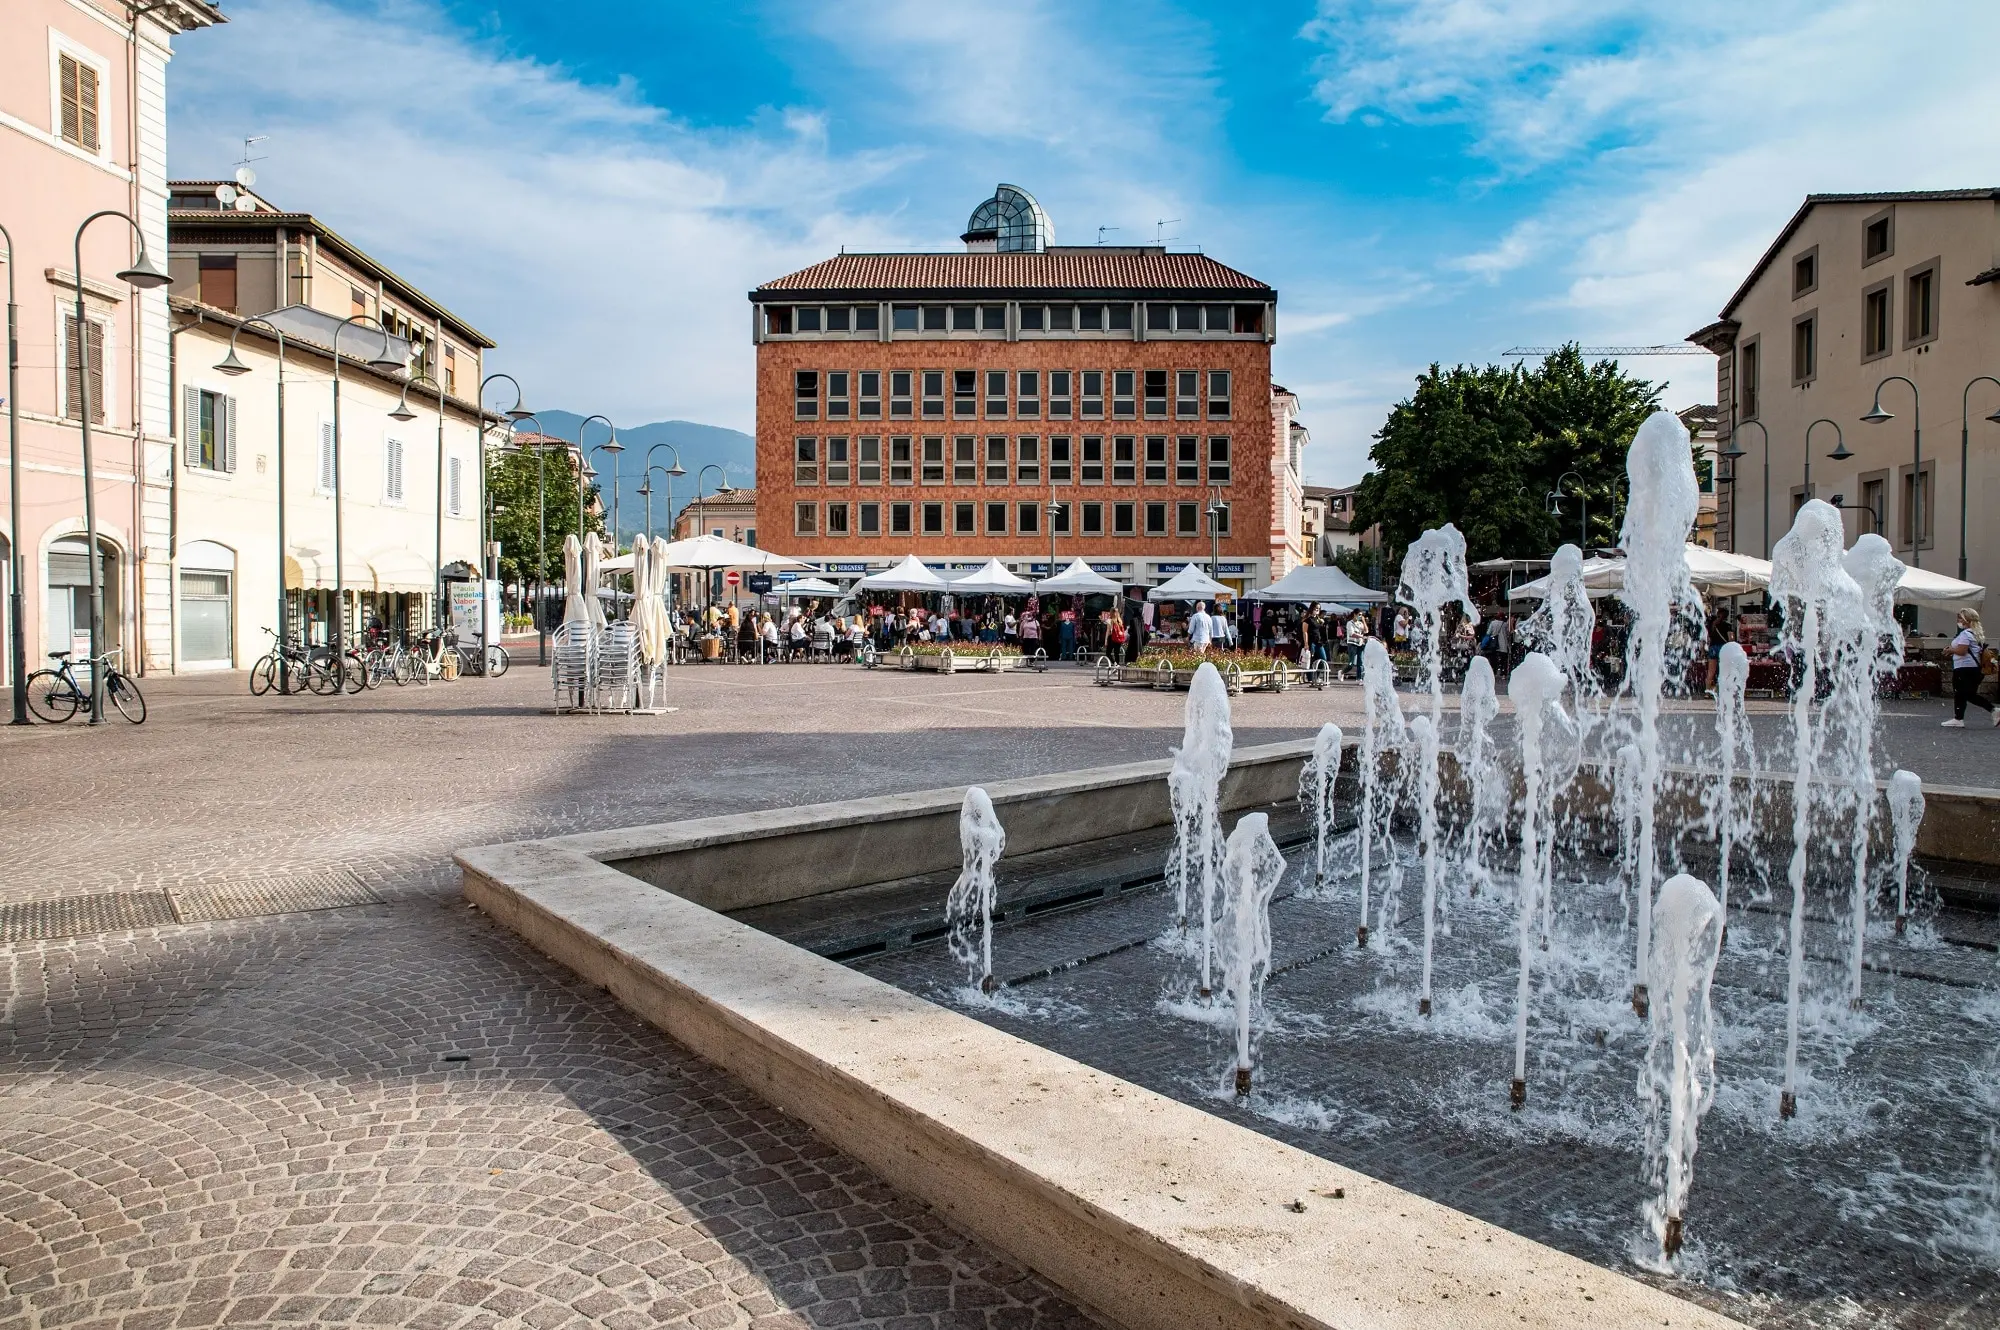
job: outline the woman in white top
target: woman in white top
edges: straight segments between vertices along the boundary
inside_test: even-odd
[[[1967,703],[1986,710],[1994,725],[2000,725],[2000,713],[1990,701],[1979,695],[1978,690],[1983,678],[1982,656],[1985,645],[1985,633],[1977,610],[1961,609],[1956,616],[1959,630],[1949,646],[1952,662],[1954,717],[1942,723],[1944,727],[1963,728]]]

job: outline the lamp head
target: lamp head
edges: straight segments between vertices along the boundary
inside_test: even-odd
[[[1837,446],[1835,450],[1826,455],[1830,461],[1846,461],[1855,454],[1845,448],[1844,439],[1837,441]]]
[[[639,496],[649,497],[652,492],[649,483],[641,485],[636,492]]]
[[[1996,411],[1984,418],[1990,422],[2000,424],[2000,409],[1996,409]]]
[[[665,474],[676,477],[683,476],[687,473],[677,460],[671,468],[667,468]],[[1995,419],[2000,421],[2000,411],[1996,411]]]
[[[399,401],[398,406],[389,413],[389,417],[400,422],[407,422],[416,418],[416,413],[410,409],[407,403],[407,392],[403,399]]]
[[[1844,506],[1844,494],[1837,493],[1832,496],[1831,503],[1836,509]]]
[[[171,280],[170,276],[153,265],[143,246],[136,260],[131,267],[117,274],[120,279],[139,289],[152,289],[167,285]]]
[[[1874,405],[1871,411],[1860,418],[1864,423],[1878,424],[1893,419],[1893,414],[1885,410],[1878,401]]]
[[[1728,447],[1717,454],[1721,459],[1730,460],[1739,459],[1747,455],[1747,451],[1739,447],[1734,437],[1732,437]]]
[[[229,348],[224,360],[212,367],[218,372],[234,377],[249,373],[251,369],[238,358],[234,345]]]
[[[518,423],[534,417],[534,413],[518,405],[504,413],[511,422]]]
[[[600,450],[613,452],[615,454],[621,453],[625,450],[623,445],[617,441],[615,434],[604,444],[599,446]]]

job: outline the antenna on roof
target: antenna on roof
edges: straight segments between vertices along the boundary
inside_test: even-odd
[[[1103,245],[1106,232],[1119,230],[1120,228],[1116,226],[1099,226],[1097,229],[1097,245]]]
[[[1171,224],[1176,224],[1183,219],[1163,219],[1156,221],[1156,244],[1162,245],[1178,239],[1177,235],[1167,237],[1164,233],[1164,226]]]

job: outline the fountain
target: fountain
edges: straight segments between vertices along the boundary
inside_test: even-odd
[[[1896,671],[1902,661],[1901,633],[1894,619],[1894,591],[1905,569],[1882,536],[1867,532],[1842,557],[1842,567],[1853,580],[1859,594],[1857,613],[1844,627],[1846,639],[1837,659],[1838,676],[1829,708],[1841,717],[1844,731],[1842,753],[1850,788],[1852,873],[1850,905],[1849,1000],[1851,1009],[1861,1008],[1868,901],[1868,855],[1875,800],[1873,741],[1879,714],[1878,676]]]
[[[1174,755],[1168,787],[1176,825],[1176,841],[1167,876],[1175,888],[1177,925],[1185,931],[1191,879],[1198,888],[1201,913],[1200,944],[1200,996],[1207,997],[1211,991],[1211,962],[1214,896],[1222,844],[1218,805],[1221,783],[1228,771],[1233,744],[1227,688],[1214,664],[1205,662],[1196,670],[1185,705],[1183,742]]]
[[[1659,891],[1649,972],[1656,987],[1651,1004],[1648,1056],[1639,1084],[1647,1108],[1647,1171],[1658,1190],[1643,1211],[1666,1259],[1677,1257],[1683,1242],[1683,1211],[1691,1179],[1699,1122],[1714,1101],[1715,1042],[1709,992],[1720,954],[1723,911],[1705,884],[1683,873],[1668,880]]]
[[[1469,896],[1476,897],[1488,874],[1483,862],[1484,838],[1501,828],[1510,791],[1488,730],[1499,709],[1491,663],[1485,656],[1474,656],[1468,664],[1461,694],[1458,767],[1469,786],[1470,807],[1464,821],[1465,848],[1460,860]]]
[[[1417,756],[1417,800],[1422,812],[1420,852],[1424,861],[1423,924],[1423,942],[1418,1010],[1420,1015],[1430,1016],[1432,1003],[1431,985],[1437,902],[1437,888],[1442,850],[1437,841],[1436,807],[1439,791],[1439,741],[1434,721],[1429,715],[1418,715],[1409,721],[1409,731]]]
[[[1343,732],[1339,726],[1330,722],[1323,725],[1316,736],[1312,754],[1302,767],[1299,788],[1299,803],[1311,814],[1314,830],[1314,858],[1313,889],[1322,892],[1328,880],[1336,822],[1335,794],[1342,757]]]
[[[1920,778],[1912,772],[1900,768],[1889,778],[1887,799],[1893,830],[1893,850],[1897,871],[1897,909],[1894,928],[1899,935],[1905,933],[1909,914],[1908,901],[1909,862],[1914,850],[1918,831],[1925,813],[1925,802]]]
[[[1516,901],[1519,956],[1519,969],[1516,998],[1515,1067],[1509,1102],[1516,1111],[1525,1104],[1527,1031],[1530,994],[1531,940],[1543,859],[1538,844],[1538,824],[1543,802],[1543,739],[1549,715],[1561,711],[1562,672],[1547,655],[1531,651],[1511,674],[1508,693],[1515,703],[1524,782],[1521,858]]]
[[[1391,828],[1397,792],[1407,773],[1408,732],[1395,688],[1394,668],[1380,639],[1371,637],[1364,648],[1363,683],[1365,726],[1361,757],[1362,807],[1361,811],[1360,914],[1357,942],[1367,946],[1374,841],[1379,817],[1383,838],[1388,841],[1391,890],[1384,898],[1392,897],[1400,881],[1401,863],[1396,855]],[[1397,755],[1394,776],[1385,781],[1382,773],[1383,755],[1392,752]]]
[[[1748,808],[1737,800],[1735,786],[1739,764],[1746,773],[1754,768],[1755,761],[1752,732],[1745,703],[1749,658],[1740,643],[1729,642],[1722,645],[1718,657],[1716,701],[1720,769],[1716,789],[1715,829],[1719,845],[1718,900],[1726,938],[1733,848],[1749,827]]]
[[[998,986],[993,976],[991,936],[995,889],[994,869],[1004,850],[1006,835],[986,791],[978,786],[967,789],[960,813],[962,868],[947,897],[946,915],[950,930],[947,943],[953,956],[968,967],[968,983],[975,981],[981,993],[993,993]]]
[[[1220,953],[1222,977],[1233,1003],[1236,1050],[1234,1086],[1238,1096],[1250,1093],[1252,1076],[1251,1035],[1253,1013],[1270,970],[1272,939],[1269,906],[1288,865],[1270,834],[1265,812],[1246,813],[1229,835],[1224,855]]]

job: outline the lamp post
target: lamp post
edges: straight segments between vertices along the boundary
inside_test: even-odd
[[[725,497],[733,491],[727,482],[725,469],[718,464],[711,463],[703,466],[697,474],[697,527],[696,536],[700,535],[705,524],[705,495],[703,489],[703,484],[707,470],[716,470],[721,478],[717,492],[718,497]],[[705,574],[705,591],[708,601],[712,606],[714,598],[714,591],[712,573]]]
[[[531,413],[523,412],[517,417],[510,417],[512,427],[534,421],[536,433],[544,441],[532,446],[537,462],[537,559],[535,567],[536,603],[535,619],[537,627],[538,649],[538,665],[547,665],[546,590],[547,577],[546,538],[546,486],[545,467],[548,450],[556,446],[568,447],[565,442],[549,434],[538,417]]]
[[[18,313],[16,298],[14,253],[10,233],[0,225],[0,238],[5,240],[7,273],[7,346],[8,366],[7,399],[9,416],[10,514],[8,559],[10,660],[13,726],[30,724],[27,703],[22,576],[24,565],[19,552],[22,527],[20,485],[18,372],[19,368]]]
[[[1809,423],[1805,432],[1803,488],[1808,499],[1813,497],[1810,477],[1811,437],[1813,429],[1820,424],[1827,424],[1836,430],[1836,450],[1828,455],[1830,460],[1841,461],[1851,457],[1852,453],[1845,449],[1844,440],[1838,423],[1829,418],[1819,418]]]
[[[1057,519],[1065,509],[1056,497],[1052,480],[1050,499],[1046,509],[1047,513],[1050,543],[1049,577],[1054,578],[1058,572],[1056,563],[1057,555]]]
[[[88,725],[103,724],[103,604],[102,570],[96,531],[91,419],[94,409],[90,393],[91,364],[81,251],[82,237],[90,224],[103,217],[116,217],[127,222],[139,243],[139,252],[133,265],[116,276],[140,291],[166,285],[171,278],[151,264],[145,249],[143,230],[128,214],[111,208],[92,213],[77,227],[74,243],[74,336],[77,353],[80,406],[81,447],[90,596],[91,712]],[[12,339],[11,277],[13,269],[10,238],[10,343]],[[18,525],[12,536],[18,542]],[[10,381],[10,400],[13,396],[13,385]],[[18,463],[12,468],[18,477]]]
[[[583,449],[584,427],[593,420],[603,422],[611,433],[609,439],[591,451],[606,451],[612,453],[613,493],[610,514],[611,554],[615,557],[619,552],[619,496],[618,455],[624,451],[624,446],[617,440],[615,425],[603,414],[595,414],[585,418],[578,423],[578,448]]]
[[[1771,547],[1769,505],[1770,490],[1769,449],[1768,431],[1760,420],[1743,421],[1734,426],[1728,448],[1719,454],[1720,459],[1731,461],[1731,485],[1735,483],[1735,461],[1747,455],[1746,451],[1737,445],[1736,432],[1755,426],[1762,436],[1763,466],[1763,557],[1768,561]],[[1731,545],[1735,547],[1735,511],[1732,503],[1732,522]]]
[[[1892,381],[1901,381],[1911,389],[1913,401],[1913,463],[1911,481],[1910,525],[1912,538],[1911,567],[1920,568],[1923,525],[1921,456],[1920,393],[1913,381],[1903,375],[1891,375],[1884,378],[1876,387],[1871,411],[1860,418],[1866,423],[1877,424],[1893,419],[1893,414],[1883,408],[1880,400],[1882,388]]]
[[[1961,439],[1960,526],[1960,547],[1958,559],[1958,576],[1961,581],[1967,580],[1968,574],[1967,550],[1969,473],[1969,395],[1971,387],[1981,382],[1989,382],[2000,388],[2000,380],[1990,375],[1980,375],[1968,382],[1962,394]],[[1990,422],[2000,424],[2000,408],[1984,418]]]
[[[1584,477],[1572,470],[1564,473],[1558,479],[1555,491],[1549,496],[1554,502],[1553,510],[1556,515],[1560,515],[1559,503],[1568,496],[1561,491],[1563,482],[1573,477],[1577,480],[1579,487],[1577,494],[1582,510],[1579,527],[1579,550],[1587,549],[1587,512],[1588,506],[1587,493],[1581,488],[1585,483]]]
[[[433,626],[441,629],[444,624],[444,591],[442,573],[442,528],[445,505],[446,442],[445,437],[445,391],[441,383],[418,370],[405,380],[398,405],[390,414],[390,418],[403,422],[415,419],[415,413],[408,408],[409,388],[427,383],[436,391],[438,402],[437,456],[434,531]]]
[[[674,516],[672,502],[672,478],[687,474],[679,458],[677,447],[669,442],[662,441],[649,447],[646,455],[647,469],[645,477],[645,489],[650,492],[650,474],[655,469],[659,469],[667,478],[667,521],[672,524]],[[654,454],[663,447],[672,452],[674,460],[671,468],[658,468],[652,461]],[[650,537],[653,531],[650,498],[647,505],[647,532]]]
[[[478,566],[482,580],[482,606],[484,602],[484,581],[488,574],[490,534],[485,456],[484,396],[487,388],[495,381],[504,380],[514,387],[515,404],[503,413],[512,424],[533,415],[523,407],[523,392],[520,383],[509,374],[495,372],[481,380],[477,402],[478,456],[479,551]],[[490,575],[496,580],[498,575],[496,559]]]
[[[230,377],[239,377],[251,371],[237,356],[237,343],[243,328],[259,323],[275,336],[278,349],[276,391],[276,464],[277,616],[277,681],[280,694],[289,695],[290,671],[284,659],[283,645],[288,642],[288,600],[286,582],[287,539],[285,517],[285,337],[283,331],[263,316],[253,316],[239,323],[232,333],[226,357],[213,368]]]
[[[335,569],[336,591],[331,634],[332,659],[336,670],[345,669],[344,642],[345,611],[344,580],[342,467],[343,451],[342,405],[339,343],[341,334],[350,326],[373,325],[382,337],[382,348],[368,366],[384,373],[402,371],[406,365],[390,356],[392,336],[378,318],[365,315],[350,315],[338,324],[332,334],[334,462]]]
[[[1849,504],[1844,501],[1845,497],[1843,493],[1836,493],[1829,504],[1839,510],[1848,510],[1866,513],[1872,517],[1875,530],[1875,534],[1880,534],[1882,521],[1881,514],[1872,508],[1864,504]]]

